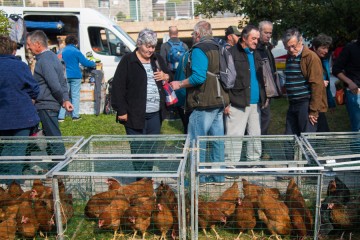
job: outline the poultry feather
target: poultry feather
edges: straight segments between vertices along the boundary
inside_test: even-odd
[[[239,187],[237,182],[234,182],[231,187],[230,187],[223,192],[221,196],[216,200],[219,201],[224,201],[231,202],[235,204],[236,203],[238,198],[240,195]]]
[[[274,235],[278,240],[278,235],[289,235],[291,230],[291,223],[289,214],[289,210],[285,203],[281,202],[280,200],[276,199],[271,195],[267,194],[266,189],[262,189],[257,192],[259,193],[258,198],[258,206],[259,204],[258,215],[259,219],[263,221],[267,226],[272,235]]]
[[[12,198],[16,198],[22,195],[24,192],[20,185],[20,184],[15,181],[12,181],[9,186],[8,189],[8,193]]]
[[[17,221],[18,231],[23,237],[28,238],[34,238],[39,228],[39,222],[38,222],[36,217],[35,212],[30,201],[26,200],[21,203],[18,210],[16,219]]]
[[[257,209],[258,207],[258,195],[259,195],[258,191],[262,189],[269,195],[273,197],[275,199],[279,199],[280,197],[280,191],[276,188],[271,188],[265,187],[250,183],[245,179],[242,179],[243,189],[244,195],[250,198],[254,208]]]
[[[234,216],[234,220],[237,228],[238,227],[240,231],[240,232],[236,240],[239,240],[242,233],[246,230],[250,230],[252,234],[253,238],[255,238],[255,233],[254,235],[253,229],[256,225],[255,211],[254,210],[253,205],[250,198],[245,196],[242,200],[239,196],[238,198],[238,202],[237,202]]]
[[[207,239],[208,237],[206,229],[209,224],[212,231],[213,231],[216,236],[216,239],[222,239],[215,229],[215,224],[218,223],[222,222],[222,223],[226,224],[227,219],[224,213],[211,204],[215,202],[204,202],[199,200],[198,205],[198,219],[199,225],[202,229]]]
[[[158,202],[156,206],[156,210],[153,213],[152,219],[156,227],[161,231],[161,235],[160,240],[166,239],[166,235],[173,225],[174,221],[173,214],[171,210],[169,209],[168,204],[163,197],[160,202]]]
[[[346,204],[350,199],[350,190],[336,175],[335,180],[331,180],[328,185],[327,193],[327,197],[328,196],[332,197],[332,199],[337,199],[338,202],[344,204]]]
[[[106,184],[108,184],[108,190],[116,190],[120,188],[121,186],[120,182],[114,178],[109,178],[106,180]]]
[[[108,191],[99,193],[92,196],[88,201],[86,205],[84,210],[85,216],[86,216],[91,219],[92,218],[98,218],[100,213],[103,211],[106,206],[108,206],[115,197],[119,192],[115,190],[111,190],[113,191]]]
[[[102,229],[112,229],[114,232],[114,238],[115,240],[117,236],[123,236],[123,235],[120,224],[122,219],[125,212],[129,207],[130,206],[129,202],[125,196],[121,194],[119,194],[115,196],[115,197],[110,203],[109,205],[105,207],[103,211],[99,214],[98,227]],[[116,234],[119,228],[120,226],[120,234]]]
[[[303,196],[295,182],[294,178],[291,178],[288,185],[285,199],[285,203],[289,209],[292,227],[294,235],[301,236],[305,236],[310,233],[313,228],[313,217],[310,211],[307,207],[304,200]]]

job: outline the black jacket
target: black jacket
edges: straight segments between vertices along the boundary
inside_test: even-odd
[[[237,44],[229,49],[229,50],[233,57],[236,71],[237,75],[234,88],[229,90],[230,102],[232,106],[239,108],[244,108],[250,105],[250,66],[247,55],[245,51],[242,47],[239,40]],[[259,85],[260,98],[261,106],[265,104],[266,99],[265,88],[263,80],[262,66],[263,62],[261,56],[257,50],[254,51],[254,56],[257,78]]]
[[[137,48],[135,51],[124,56],[123,57],[118,65],[114,76],[111,95],[112,106],[117,112],[117,116],[128,114],[128,120],[125,124],[126,127],[137,129],[143,129],[145,126],[146,102],[147,90],[147,77],[146,72],[142,64],[136,55]],[[165,95],[161,81],[156,81],[160,96],[160,103],[161,115],[162,121],[165,117],[166,112]],[[154,53],[151,59],[151,64],[153,69],[156,69],[155,59],[158,60],[161,70],[169,75],[172,81],[172,75],[166,66],[162,57],[158,54]]]

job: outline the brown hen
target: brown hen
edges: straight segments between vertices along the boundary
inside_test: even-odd
[[[258,207],[258,191],[262,189],[269,195],[273,197],[275,199],[279,199],[280,195],[280,191],[276,188],[269,188],[265,187],[250,183],[245,179],[242,179],[243,189],[244,195],[248,197],[250,199],[252,203],[254,208],[257,209]]]
[[[157,203],[156,208],[156,209],[153,213],[152,219],[156,227],[160,230],[161,234],[160,240],[166,239],[166,235],[168,231],[172,228],[174,220],[172,211],[169,209],[168,204],[163,197],[161,201]]]
[[[236,204],[237,200],[240,195],[239,187],[237,182],[234,182],[231,187],[230,187],[223,192],[222,195],[216,200],[219,201],[231,202],[235,204]]]
[[[240,231],[238,237],[235,239],[240,239],[241,234],[246,230],[250,230],[253,236],[254,239],[255,237],[255,233],[254,235],[253,229],[256,225],[255,211],[254,210],[253,205],[250,198],[245,196],[242,200],[239,196],[235,211],[234,218],[235,223],[239,230]]]

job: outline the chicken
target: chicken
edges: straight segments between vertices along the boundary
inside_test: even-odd
[[[168,231],[172,228],[174,220],[172,211],[168,208],[169,204],[165,201],[165,198],[161,198],[160,202],[158,202],[156,206],[156,210],[153,213],[152,219],[156,227],[161,231],[161,235],[160,240],[166,239],[166,235]]]
[[[45,202],[41,200],[35,200],[33,206],[34,204],[34,209],[37,220],[39,223],[39,227],[40,231],[45,232],[50,232],[55,226],[54,217],[54,213],[53,213],[49,211],[48,210]]]
[[[350,199],[350,190],[336,175],[335,180],[331,180],[328,185],[327,192],[327,196],[331,197],[332,199],[336,199],[339,203],[346,204]]]
[[[23,201],[20,205],[18,210],[16,219],[17,221],[18,231],[23,237],[28,238],[34,238],[39,228],[39,222],[38,222],[36,217],[35,212],[30,201]]]
[[[0,223],[0,239],[3,240],[14,240],[15,238],[16,233],[17,225],[16,219],[12,218],[9,218],[4,221]]]
[[[14,181],[9,185],[8,190],[8,194],[9,194],[11,198],[16,198],[22,195],[24,192],[20,185],[20,184],[15,181]]]
[[[151,216],[155,206],[155,200],[156,200],[154,196],[148,197],[133,195],[132,198],[130,202],[130,207],[125,211],[124,216],[124,223],[129,226],[134,232],[132,239],[135,239],[136,235],[139,230],[142,234],[143,239],[145,239],[146,232],[151,222]]]
[[[310,233],[313,228],[313,217],[310,211],[307,207],[304,199],[296,183],[295,182],[294,178],[291,178],[288,185],[285,199],[285,203],[289,209],[290,216],[294,235],[301,236],[305,236]]]
[[[85,207],[84,214],[89,218],[98,218],[100,213],[103,211],[106,206],[108,206],[115,197],[119,192],[115,190],[111,190],[113,191],[108,191],[99,193],[92,196],[88,201]]]
[[[42,181],[38,179],[35,179],[33,182],[32,190],[34,194],[37,198],[44,199],[51,199],[52,197],[52,188],[47,186],[43,185]]]
[[[234,216],[234,220],[237,228],[238,227],[240,231],[240,232],[236,240],[239,240],[242,233],[246,230],[250,230],[253,236],[254,239],[255,237],[255,233],[254,235],[253,228],[255,227],[256,223],[255,212],[250,198],[245,196],[242,200],[239,196],[238,201],[236,207]]]
[[[60,200],[62,200],[71,205],[73,205],[73,198],[71,193],[66,193],[66,190],[65,185],[60,177],[58,180],[58,184],[59,194]]]
[[[162,199],[163,198],[167,200],[163,203],[165,203],[169,209],[173,209],[174,206],[178,204],[176,195],[174,191],[172,190],[170,186],[166,184],[161,181],[161,183],[157,189],[156,190],[156,196],[158,199]]]
[[[117,180],[113,178],[109,178],[106,180],[106,184],[108,184],[108,190],[116,190],[120,188],[121,186],[120,182]]]
[[[118,236],[117,232],[120,226],[121,220],[125,212],[129,207],[130,206],[129,202],[125,196],[121,194],[119,194],[115,196],[115,197],[110,203],[109,205],[105,207],[103,211],[99,214],[98,227],[101,229],[112,229],[114,232],[114,240]],[[123,234],[121,228],[120,229],[120,236],[124,235]]]
[[[277,235],[289,235],[291,230],[291,223],[289,214],[289,210],[285,203],[284,203],[270,195],[267,192],[263,187],[262,189],[258,191],[258,204],[259,208],[258,211],[258,215],[259,219],[263,221],[267,226],[272,235],[274,235],[278,239]]]
[[[251,201],[253,205],[253,206],[256,210],[258,207],[258,191],[262,189],[269,195],[273,197],[275,199],[279,199],[280,197],[280,191],[276,188],[269,188],[265,187],[250,183],[245,179],[242,179],[243,189],[244,195],[248,197]]]
[[[328,197],[321,203],[320,214],[320,218],[321,222],[320,226],[320,230],[319,232],[320,236],[325,236],[329,234],[334,228],[331,222],[331,209],[329,209],[328,204],[329,197]]]
[[[217,232],[215,228],[215,224],[218,223],[222,222],[222,223],[226,224],[227,220],[227,218],[225,214],[213,204],[215,202],[204,202],[199,200],[198,205],[198,219],[199,225],[202,229],[207,239],[208,238],[209,238],[206,231],[207,226],[210,225],[211,230],[213,231],[216,236],[216,239],[222,239]]]
[[[144,178],[138,181],[137,181],[125,186],[123,186],[116,191],[118,191],[122,192],[125,196],[127,196],[130,201],[131,201],[131,199],[139,197],[150,197],[154,196],[153,181],[150,179],[149,179]]]
[[[235,204],[236,203],[238,198],[240,195],[240,193],[239,188],[237,182],[234,182],[233,185],[223,192],[221,196],[216,200],[219,201],[224,201],[231,202]]]
[[[173,222],[173,226],[171,234],[172,239],[175,240],[178,238],[179,234],[179,227],[178,210],[178,206],[177,204],[173,206],[172,213],[174,221]]]

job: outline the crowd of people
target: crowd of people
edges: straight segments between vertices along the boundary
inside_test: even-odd
[[[269,129],[271,100],[268,95],[266,81],[276,81],[278,75],[270,41],[274,25],[268,21],[261,21],[258,26],[249,24],[240,32],[236,26],[229,26],[225,31],[225,41],[213,38],[211,23],[200,20],[195,26],[191,35],[193,42],[191,49],[179,39],[177,26],[169,27],[169,41],[162,44],[160,55],[154,51],[158,41],[156,32],[146,28],[139,32],[134,51],[122,57],[114,76],[112,91],[112,106],[116,112],[116,121],[124,125],[127,135],[160,134],[161,126],[167,112],[165,84],[169,83],[179,99],[176,106],[184,127],[184,133],[188,133],[192,141],[199,136],[243,136],[247,134],[251,136],[267,135]],[[2,73],[0,77],[0,114],[2,118],[0,125],[0,136],[29,136],[32,130],[41,122],[45,136],[61,136],[58,122],[64,119],[66,111],[71,112],[73,120],[79,120],[79,91],[82,76],[78,65],[94,67],[95,63],[86,59],[76,47],[77,38],[69,35],[65,40],[66,46],[62,53],[65,64],[67,77],[64,74],[64,68],[55,53],[48,50],[46,33],[38,30],[27,34],[26,48],[36,57],[36,65],[32,75],[26,64],[15,57],[16,45],[8,36],[0,36],[0,69]],[[301,33],[298,29],[290,28],[283,35],[282,40],[287,51],[285,74],[286,78],[284,85],[289,103],[286,119],[285,134],[299,135],[304,132],[330,131],[325,114],[329,109],[336,106],[330,89],[330,74],[329,50],[333,38],[321,33],[313,39],[311,48],[306,47]],[[346,105],[348,110],[352,131],[360,131],[360,32],[357,41],[346,45],[338,56],[332,67],[332,74],[345,83],[346,91]],[[226,90],[218,81],[217,75],[220,71],[219,48],[225,48],[232,56],[236,73],[235,86]],[[247,161],[260,161],[263,153],[261,144],[247,145]],[[214,143],[210,158],[223,163],[226,150],[224,144]],[[205,176],[200,182],[206,184],[221,184],[224,180],[222,176]],[[135,170],[141,167],[149,170],[152,166],[135,165]],[[268,61],[270,72],[264,72],[264,66]],[[202,153],[200,161],[205,161],[205,157]],[[131,146],[134,151],[139,146]],[[57,151],[50,147],[47,151]],[[18,153],[23,154],[24,149]]]

